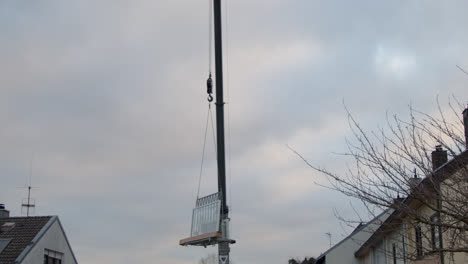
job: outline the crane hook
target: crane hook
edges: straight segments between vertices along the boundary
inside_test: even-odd
[[[210,102],[214,101],[213,100],[212,91],[212,82],[213,84],[211,74],[210,72],[209,77],[207,80],[207,90],[208,96],[207,100]]]

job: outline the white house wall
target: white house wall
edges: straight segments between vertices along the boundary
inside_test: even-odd
[[[43,264],[44,258],[44,250],[47,249],[63,253],[62,264],[77,264],[74,258],[70,247],[59,223],[58,219],[54,218],[56,219],[47,231],[34,246],[31,250],[26,256],[20,264]]]
[[[401,224],[385,237],[386,250],[387,258],[387,264],[393,264],[393,244],[395,244],[396,254],[397,260],[396,258],[396,263],[399,264],[405,264],[404,258],[404,254],[409,250],[406,247],[406,246],[408,242],[407,234],[405,231],[405,225]],[[403,242],[403,238],[404,240],[406,242]]]

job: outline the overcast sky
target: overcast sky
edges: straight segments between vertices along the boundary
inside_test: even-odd
[[[207,107],[205,82],[208,75],[208,1],[179,0],[45,1],[0,1],[0,201],[15,215],[21,215],[20,200],[28,196],[25,187],[31,179],[37,215],[59,215],[78,260],[82,264],[158,263],[173,264],[193,264],[217,248],[187,248],[178,246],[178,241],[189,235],[192,208],[196,199]],[[315,184],[324,180],[287,149],[286,144],[291,145],[313,163],[338,169],[344,166],[342,158],[331,153],[345,151],[345,137],[350,135],[343,101],[365,128],[372,129],[384,124],[385,112],[405,114],[409,103],[428,113],[436,111],[436,95],[443,101],[453,95],[465,104],[468,100],[468,76],[457,69],[456,64],[468,70],[468,3],[464,1],[386,1],[238,0],[223,2],[224,17],[225,81],[228,122],[228,202],[232,208],[232,237],[239,242],[232,247],[231,258],[236,264],[285,263],[292,257],[317,256],[328,248],[327,232],[332,233],[332,242],[336,243],[350,232],[334,216],[335,209],[344,214],[352,214],[349,199]],[[208,140],[200,195],[216,192],[216,165],[212,140]]]

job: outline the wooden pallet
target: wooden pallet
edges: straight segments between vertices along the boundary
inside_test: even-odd
[[[217,242],[222,236],[221,232],[210,232],[212,233],[208,233],[192,237],[187,238],[180,240],[179,245],[184,246],[190,246],[188,245],[195,246],[204,246],[216,244]]]

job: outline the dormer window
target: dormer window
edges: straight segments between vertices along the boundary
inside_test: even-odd
[[[5,232],[10,230],[14,228],[15,227],[15,223],[13,222],[7,222],[3,224],[0,229],[1,229],[2,232]]]
[[[0,252],[1,254],[3,250],[8,246],[11,241],[11,239],[0,239]]]

